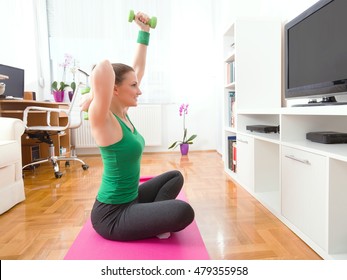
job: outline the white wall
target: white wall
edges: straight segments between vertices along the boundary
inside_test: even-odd
[[[319,0],[241,0],[243,1],[235,0],[222,0],[223,10],[222,20],[225,28],[238,17],[270,16],[280,17],[284,22],[290,20],[318,1]]]
[[[219,64],[220,44],[216,43],[221,39],[216,34],[214,13],[217,8],[218,1],[198,1],[175,0],[175,4],[180,2],[180,5],[172,5],[172,15],[177,17],[174,20],[175,27],[170,35],[175,39],[177,44],[172,52],[168,61],[168,66],[171,70],[173,99],[174,103],[170,104],[164,106],[163,146],[154,148],[146,148],[147,151],[168,151],[167,149],[175,140],[181,140],[183,136],[182,119],[179,115],[179,108],[182,103],[189,104],[188,114],[186,117],[186,126],[188,130],[188,135],[197,134],[198,136],[190,147],[191,150],[215,150],[220,134],[218,130],[218,124],[220,123],[218,111],[218,92],[216,88]],[[205,19],[204,24],[198,19]],[[195,4],[199,2],[200,6]],[[194,16],[192,20],[192,13]]]

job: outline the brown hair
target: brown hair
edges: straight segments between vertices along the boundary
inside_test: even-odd
[[[134,72],[134,69],[131,67],[125,64],[119,63],[113,63],[112,66],[116,76],[115,83],[116,85],[120,85],[124,79],[124,75],[131,71]]]

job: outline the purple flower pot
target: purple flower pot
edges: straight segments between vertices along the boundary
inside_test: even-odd
[[[183,143],[184,144],[180,144],[180,147],[181,155],[187,155],[189,150],[189,144]]]
[[[53,95],[55,102],[63,102],[64,98],[64,91],[59,91],[60,90],[56,91],[53,91]]]
[[[70,102],[72,101],[74,93],[73,91],[69,91],[68,94]]]

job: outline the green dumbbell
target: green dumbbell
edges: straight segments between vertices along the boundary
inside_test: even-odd
[[[157,18],[155,17],[151,17],[147,24],[152,28],[155,29],[157,24]],[[129,14],[128,21],[131,22],[135,19],[135,14],[133,10],[130,10]]]

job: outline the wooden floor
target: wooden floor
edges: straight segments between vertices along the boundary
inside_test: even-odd
[[[189,156],[181,157],[179,153],[160,153],[144,154],[142,164],[141,174],[145,176],[158,174],[173,169],[181,170],[185,178],[184,190],[189,201],[195,210],[197,223],[211,259],[240,259],[244,260],[263,259],[322,259],[267,210],[243,189],[232,182],[224,172],[221,157],[217,152],[191,152]],[[61,168],[64,174],[62,178],[56,179],[51,167],[47,165],[42,165],[34,171],[25,171],[25,184],[26,200],[0,216],[0,259],[37,259],[42,260],[49,259],[58,260],[63,258],[90,214],[98,188],[102,172],[102,164],[99,156],[88,156],[83,158],[90,166],[89,170],[83,171],[79,163],[71,163],[70,167],[66,169],[62,163]]]

